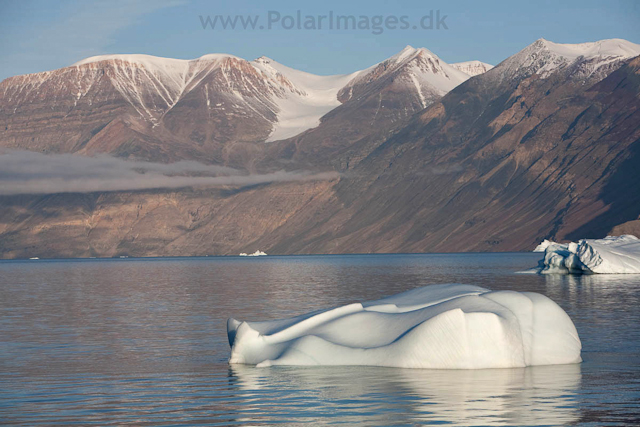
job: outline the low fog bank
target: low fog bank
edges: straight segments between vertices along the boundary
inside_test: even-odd
[[[35,194],[47,194],[77,192],[82,193],[93,192],[212,186],[245,186],[268,183],[336,179],[339,175],[335,172],[327,172],[315,173],[307,171],[281,171],[265,174],[248,174],[243,171],[223,166],[207,165],[193,161],[182,161],[166,164],[127,160],[104,155],[89,157],[72,154],[47,154],[25,151],[0,152],[0,195]]]

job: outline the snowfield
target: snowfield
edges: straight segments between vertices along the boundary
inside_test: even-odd
[[[230,364],[248,364],[260,367],[276,365],[363,365],[410,368],[453,369],[509,368],[539,365],[580,363],[581,342],[575,327],[568,315],[549,298],[536,293],[507,291],[493,291],[473,285],[450,284],[426,286],[376,301],[357,303],[315,312],[289,319],[260,322],[243,322],[229,318],[227,326],[231,349]]]
[[[320,76],[289,68],[267,57],[261,57],[250,63],[264,74],[275,80],[282,76],[288,80],[294,86],[296,90],[286,92],[286,96],[274,99],[278,110],[278,120],[266,142],[286,139],[297,135],[320,124],[320,118],[333,109],[340,105],[337,96],[338,91],[362,71],[343,75]]]
[[[544,258],[540,261],[538,267],[534,271],[544,274],[590,274],[594,273],[601,274],[640,274],[640,240],[632,235],[615,236],[609,236],[603,239],[585,239],[567,244],[556,243],[544,240],[533,252],[545,252]]]

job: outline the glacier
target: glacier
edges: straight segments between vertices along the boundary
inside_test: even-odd
[[[421,287],[393,296],[374,301],[350,304],[330,309],[316,311],[293,318],[258,322],[243,322],[230,318],[227,323],[228,338],[231,347],[230,364],[247,364],[262,367],[278,365],[360,365],[407,368],[450,369],[512,368],[541,365],[581,363],[581,343],[574,324],[564,310],[547,297],[536,293],[508,291],[494,291],[473,285],[447,284]]]
[[[640,274],[640,239],[632,235],[625,235],[621,236],[609,236],[603,239],[584,239],[566,244],[557,243],[544,240],[533,252],[543,248],[544,256],[537,267],[532,270],[544,274]]]

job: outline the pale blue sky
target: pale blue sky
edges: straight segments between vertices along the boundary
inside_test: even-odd
[[[190,59],[209,53],[229,53],[248,59],[266,55],[288,66],[319,74],[347,73],[367,67],[396,53],[409,44],[415,47],[426,47],[449,63],[477,59],[494,65],[541,37],[560,43],[575,43],[620,37],[640,44],[640,0],[596,1],[584,0],[519,2],[515,1],[385,1],[359,0],[350,2],[326,0],[307,5],[297,1],[210,1],[188,0],[88,1],[0,0],[0,79],[13,75],[49,70],[69,65],[88,56],[113,53],[143,53],[160,56]],[[286,30],[282,28],[267,30],[203,30],[199,15],[260,15],[259,22],[266,25],[269,10],[284,15],[295,15],[298,9],[302,15],[325,15],[332,11],[335,15],[376,16],[407,16],[412,27],[431,10],[439,10],[446,18],[447,30],[389,29],[378,35],[366,30]]]

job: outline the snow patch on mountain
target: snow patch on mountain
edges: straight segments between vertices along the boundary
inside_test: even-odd
[[[468,61],[449,64],[454,68],[472,77],[477,75],[482,74],[489,70],[493,68],[493,66],[489,64],[477,60]]]

